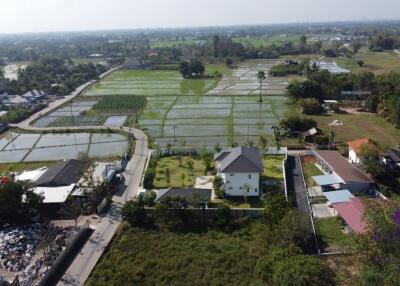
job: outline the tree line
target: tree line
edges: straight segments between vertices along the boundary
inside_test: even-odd
[[[391,72],[380,75],[375,75],[370,72],[366,72],[343,74],[333,75],[325,70],[315,70],[308,73],[306,81],[294,81],[290,83],[287,89],[289,97],[301,103],[311,104],[315,108],[325,100],[331,99],[336,100],[366,100],[365,107],[366,111],[380,114],[397,127],[400,127],[400,73],[396,72]],[[359,97],[350,95],[344,95],[342,91],[369,91],[372,95]]]

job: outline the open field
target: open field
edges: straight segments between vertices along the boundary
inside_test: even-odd
[[[268,35],[264,36],[255,36],[239,37],[233,38],[233,41],[240,43],[244,45],[250,45],[255,47],[264,46],[268,46],[273,44],[277,45],[281,45],[285,42],[290,42],[294,43],[299,42],[300,36],[298,35]]]
[[[130,70],[120,70],[113,73],[102,81],[91,86],[85,93],[86,96],[125,95],[123,94],[132,95],[156,96],[175,95],[200,95],[215,86],[217,79],[191,79],[183,80],[178,71]]]
[[[102,133],[83,133],[37,134],[21,133],[7,132],[0,137],[0,163],[50,161],[77,158],[81,156],[87,155],[91,157],[97,157],[120,156],[124,154],[128,146],[128,142],[126,137],[120,134]]]
[[[272,126],[277,124],[293,108],[283,96],[288,79],[284,78],[279,79],[269,78],[265,81],[263,89],[263,103],[258,103],[259,85],[256,76],[257,70],[267,70],[277,61],[248,61],[239,64],[239,68],[232,70],[221,79],[216,87],[202,96],[149,96],[147,105],[139,120],[139,126],[149,133],[159,145],[164,146],[168,144],[179,145],[184,142],[186,146],[194,146],[198,147],[209,146],[214,146],[218,143],[222,146],[229,146],[233,143],[243,144],[249,140],[256,141],[260,135],[270,135]]]
[[[378,52],[376,53],[363,49],[358,53],[351,58],[338,58],[337,62],[341,67],[349,69],[354,72],[367,71],[375,73],[380,74],[391,71],[396,71],[400,72],[400,54],[398,54],[393,51]],[[365,64],[362,68],[357,63],[361,59]]]
[[[381,116],[374,114],[331,114],[333,115],[315,116],[309,116],[313,119],[317,121],[320,128],[327,131],[329,128],[335,132],[335,142],[340,143],[344,143],[366,137],[374,140],[384,146],[389,146],[396,147],[400,141],[400,130],[395,128],[392,124],[388,122]],[[334,120],[339,120],[343,122],[343,126],[336,126],[330,127],[329,124]]]
[[[153,182],[154,188],[158,189],[172,187],[190,187],[194,185],[195,181],[195,177],[205,175],[205,166],[203,162],[200,158],[196,158],[185,156],[181,157],[181,163],[179,162],[178,157],[168,157],[162,158],[157,161],[156,172],[156,176]],[[193,164],[193,169],[189,170],[188,163],[190,160]],[[170,177],[168,182],[167,168],[169,171]],[[182,174],[184,174],[184,180],[182,180]]]
[[[203,233],[177,233],[154,230],[145,230],[131,227],[124,223],[84,286],[145,285],[260,285],[265,285],[253,273],[258,258],[268,253],[268,246],[263,233],[266,227],[259,223],[255,222],[245,229],[231,234],[213,230]]]
[[[200,44],[204,42],[205,41],[200,40],[190,39],[177,39],[179,40],[173,39],[167,39],[163,40],[151,40],[150,43],[150,48],[154,49],[155,48],[165,48],[177,46],[183,46],[196,44]]]

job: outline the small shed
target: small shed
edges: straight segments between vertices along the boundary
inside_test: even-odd
[[[325,192],[322,194],[326,197],[330,204],[334,204],[339,203],[352,201],[350,200],[353,198],[355,197],[347,190],[340,190],[338,191]]]

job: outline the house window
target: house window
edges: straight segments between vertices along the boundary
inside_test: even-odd
[[[230,176],[234,176],[236,174],[230,174]]]
[[[256,189],[255,187],[255,193],[259,192],[258,191],[257,187]]]
[[[232,190],[234,188],[230,186],[228,189]]]
[[[249,173],[248,178],[251,179],[251,174],[250,175]]]

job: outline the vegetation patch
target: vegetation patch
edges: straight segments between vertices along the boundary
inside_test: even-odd
[[[316,230],[320,246],[325,250],[323,251],[337,250],[341,248],[347,247],[351,241],[354,237],[354,235],[350,233],[345,233],[342,221],[338,218],[334,217],[335,218],[330,218],[318,219],[316,222]]]
[[[103,97],[97,104],[93,106],[93,110],[102,114],[126,114],[132,116],[137,120],[139,115],[147,104],[147,100],[145,96],[120,95],[109,95]]]
[[[154,188],[182,187],[190,187],[194,185],[195,177],[200,176],[204,176],[206,169],[204,163],[200,157],[180,156],[174,156],[162,158],[157,161],[156,171],[156,175],[153,182]]]
[[[302,163],[304,174],[305,179],[308,186],[311,187],[315,186],[315,183],[312,177],[315,176],[323,175],[322,171],[316,167],[314,163],[312,162],[305,162],[303,161]]]

